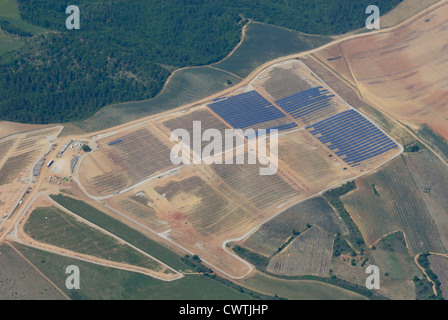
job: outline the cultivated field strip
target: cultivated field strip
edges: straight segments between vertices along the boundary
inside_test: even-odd
[[[332,256],[332,252],[334,236],[329,234],[318,227],[311,227],[292,241],[282,252],[272,258],[267,268],[269,272],[288,276],[309,275],[315,275],[325,277],[329,275]]]
[[[170,182],[164,186],[159,186],[155,187],[155,191],[168,200],[171,204],[175,206],[180,214],[189,222],[193,225],[202,236],[212,235],[210,234],[219,235],[226,232],[236,225],[248,223],[253,217],[246,210],[239,208],[237,202],[232,202],[226,197],[218,192],[199,177],[192,177],[176,181]]]
[[[414,155],[410,154],[404,158],[406,162],[400,158],[395,159],[380,171],[370,176],[357,180],[358,191],[343,197],[343,202],[362,232],[368,244],[372,244],[383,236],[399,230],[404,232],[407,244],[412,254],[420,252],[446,252],[447,248],[443,245],[446,241],[443,236],[447,233],[440,233],[435,222],[439,222],[442,218],[437,221],[432,217],[436,215],[430,211],[436,211],[437,207],[429,209],[422,195],[423,191],[414,182],[415,170],[425,167],[428,163],[422,163],[415,169],[410,169],[405,163],[411,160]],[[436,213],[446,221],[446,207]],[[441,183],[440,178],[432,182],[436,184]],[[375,185],[376,195],[371,185]],[[443,224],[442,229],[447,227]],[[439,176],[442,180],[444,176]]]
[[[159,218],[157,214],[155,209],[146,205],[144,205],[132,199],[127,200],[120,201],[120,205],[124,211],[129,213],[138,220],[148,226],[152,229],[158,232],[163,232],[166,228],[163,222]]]
[[[254,233],[250,237],[244,241],[243,246],[248,249],[259,253],[266,256],[272,256],[292,235],[294,231],[300,232],[306,229],[308,224],[320,227],[328,233],[334,235],[338,233],[342,234],[348,231],[336,214],[332,207],[328,205],[325,199],[321,197],[317,197],[300,203],[290,208],[270,221],[264,224]]]
[[[92,185],[96,188],[99,193],[110,193],[119,191],[125,188],[128,184],[128,178],[125,172],[121,172],[107,173],[99,175],[93,177],[91,181]]]
[[[17,139],[9,139],[2,142],[0,142],[0,162],[4,158],[13,145],[16,140]]]
[[[309,83],[306,78],[294,72],[293,70],[280,68],[274,68],[269,74],[270,78],[263,84],[263,88],[276,100],[281,99],[296,93],[302,91],[309,89],[313,86]]]
[[[445,300],[447,300],[448,298],[448,258],[443,256],[438,255],[434,255],[430,254],[428,258],[430,263],[430,267],[433,272],[437,275],[439,282],[440,280],[441,286],[442,294]]]
[[[174,167],[170,159],[170,147],[164,143],[149,129],[140,129],[119,137],[110,138],[105,140],[106,146],[104,148],[114,162],[127,171],[133,180],[134,183],[145,179],[157,172],[168,170]],[[112,145],[107,145],[120,140],[121,141]]]
[[[4,165],[0,168],[0,186],[12,182],[11,179],[18,177],[18,176],[24,168],[32,163],[34,157],[38,156],[38,150],[30,150],[32,151],[25,152],[8,158]]]
[[[69,250],[94,256],[100,258],[113,261],[130,264],[154,270],[161,270],[162,266],[154,260],[141,254],[130,247],[121,243],[117,240],[77,220],[73,217],[54,207],[45,207],[34,209],[24,227],[24,231],[35,240],[41,242],[61,247]],[[60,237],[62,233],[65,237]]]
[[[448,186],[448,168],[432,153],[426,150],[416,153],[412,153],[410,157],[406,157],[406,164],[412,177],[414,183],[426,205],[426,207],[434,224],[436,225],[440,240],[448,251],[448,198],[447,194]]]
[[[387,277],[381,276],[380,278],[381,284],[378,293],[384,296],[392,299],[407,300],[415,300],[415,287],[412,280],[393,280]],[[344,262],[340,256],[332,260],[331,268],[334,275],[341,279],[357,284],[364,287],[368,276],[365,271],[365,267],[358,266],[352,266],[350,262],[352,257],[345,257],[346,261]]]
[[[203,132],[208,129],[215,129],[219,131],[224,138],[225,134],[225,129],[231,129],[227,125],[211,113],[208,109],[204,109],[180,116],[162,123],[164,127],[168,129],[170,133],[177,129],[182,129],[186,130],[189,134],[191,138],[190,145],[191,150],[193,150],[193,145],[195,142],[193,138],[193,125],[194,121],[200,121],[201,129],[201,133],[197,138],[200,140],[195,143],[199,143],[201,146],[201,150],[204,150],[204,147],[210,143],[209,141],[202,141],[201,137]],[[222,139],[222,151],[226,150],[225,149],[225,139]]]
[[[302,190],[297,186],[291,186],[276,174],[277,175],[260,175],[258,165],[239,165],[213,164],[212,167],[216,174],[224,180],[229,186],[248,199],[258,208],[262,209],[274,203],[280,203],[300,194]]]

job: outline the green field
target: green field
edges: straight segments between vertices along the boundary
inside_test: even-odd
[[[251,297],[231,289],[204,276],[198,275],[189,275],[179,280],[168,282],[161,281],[141,274],[114,269],[60,256],[18,244],[14,244],[35,266],[69,296],[73,299],[100,299],[104,300],[129,299],[163,299],[170,300],[181,299],[185,300],[220,299],[232,300],[251,299]],[[65,274],[66,266],[75,265],[80,268],[80,290],[68,290],[65,286],[65,282],[68,275]]]
[[[15,26],[25,31],[33,33],[34,35],[42,33],[46,31],[45,29],[31,24],[24,21],[20,16],[20,15],[17,3],[13,0],[0,0],[0,18],[1,18],[9,22]]]
[[[181,261],[179,256],[164,246],[150,239],[138,231],[111,217],[89,205],[81,201],[63,195],[51,196],[57,202],[70,211],[113,234],[162,261],[171,267],[180,270],[188,269]]]
[[[371,256],[376,265],[379,267],[384,275],[387,271],[388,276],[387,277],[392,280],[411,280],[417,271],[415,264],[413,262],[412,257],[408,254],[394,253],[378,249],[370,251],[368,255]]]
[[[65,297],[34,269],[16,252],[9,246],[4,243],[0,245],[0,300],[32,300],[36,299],[43,300],[54,300],[65,299]]]
[[[375,246],[380,249],[391,252],[395,252],[405,254],[409,254],[404,236],[404,234],[400,231],[393,233],[380,240]]]
[[[28,23],[21,19],[18,8],[17,3],[13,0],[0,0],[0,21],[5,21],[10,24],[14,28],[16,28],[24,32],[28,32],[34,35],[44,33],[46,30],[40,27]],[[3,30],[2,30],[0,26],[0,57],[4,54],[19,48],[23,44],[25,40],[21,37]]]
[[[346,290],[333,285],[317,281],[307,280],[288,280],[275,278],[259,272],[258,271],[255,275],[240,282],[240,284],[253,290],[271,295],[278,295],[278,296],[293,300],[367,300],[364,296],[351,291]]]
[[[31,214],[24,227],[24,231],[34,239],[40,242],[46,243],[77,252],[113,261],[125,263],[142,267],[154,270],[161,270],[162,266],[156,261],[140,253],[127,245],[119,243],[117,240],[77,220],[73,217],[62,211],[54,207],[44,207],[35,209]]]
[[[230,57],[214,65],[215,67],[229,71],[242,77],[246,77],[255,69],[264,63],[280,57],[309,50],[324,45],[332,40],[331,37],[306,35],[296,31],[290,30],[272,25],[255,22],[248,24],[246,36],[243,42]]]
[[[21,43],[21,41],[5,33],[4,31],[0,30],[0,56],[10,51],[12,51],[20,47]]]

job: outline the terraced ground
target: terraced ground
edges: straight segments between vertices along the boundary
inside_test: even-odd
[[[18,244],[14,244],[23,255],[38,267],[40,271],[52,281],[66,294],[73,300],[100,300],[104,299],[117,300],[134,300],[138,299],[165,300],[202,300],[206,299],[217,300],[244,300],[253,299],[248,295],[237,291],[202,275],[189,275],[177,281],[169,282],[161,281],[142,274],[109,268],[53,254]],[[81,280],[81,290],[70,290],[66,288],[65,283],[66,279],[65,268],[70,265],[76,265],[80,268]]]
[[[200,122],[201,133],[209,129],[215,129],[221,132],[223,138],[225,133],[225,129],[230,129],[225,123],[221,121],[209,111],[205,109],[202,110],[195,111],[175,118],[170,120],[164,121],[162,124],[168,136],[170,136],[172,131],[178,129],[183,129],[187,131],[190,135],[190,137],[194,137],[193,134],[193,126],[195,121]],[[201,146],[201,150],[205,150],[203,148],[211,142],[201,140],[201,136],[199,136],[200,141],[195,142],[193,139],[190,139],[190,147],[193,151],[193,145],[199,142]],[[225,151],[225,141],[226,140],[222,139],[222,150]]]
[[[170,159],[170,140],[165,136],[163,141],[159,137],[160,133],[156,133],[156,129],[150,126],[136,130],[97,141],[101,145],[102,151],[89,154],[84,158],[80,168],[82,184],[87,187],[89,191],[105,195],[121,190],[128,186],[135,184],[159,172],[174,168],[175,166]]]

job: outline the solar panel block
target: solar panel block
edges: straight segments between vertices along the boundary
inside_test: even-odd
[[[305,128],[337,155],[341,157],[345,162],[354,167],[360,164],[361,162],[384,153],[399,146],[393,141],[378,128],[365,118],[358,112],[354,110],[349,110],[340,113],[318,122]]]
[[[281,108],[295,119],[303,118],[311,113],[316,112],[331,106],[334,95],[331,95],[329,91],[320,86],[306,90],[276,101],[275,103]]]
[[[226,99],[215,102],[208,105],[214,112],[233,127],[236,129],[248,128],[261,123],[284,118],[285,114],[275,107],[266,99],[254,90],[242,94],[230,97]]]

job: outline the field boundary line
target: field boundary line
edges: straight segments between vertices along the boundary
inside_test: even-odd
[[[71,298],[64,293],[57,285],[42,273],[34,264],[21,253],[18,249],[13,246],[13,244],[8,241],[5,241],[5,245],[6,244],[10,247],[25,261],[39,274],[47,281],[59,292],[68,300],[71,300]]]
[[[177,280],[183,278],[182,274],[176,270],[165,263],[154,257],[148,253],[131,244],[127,241],[123,239],[101,227],[93,223],[71,211],[60,204],[47,195],[46,194],[46,198],[52,202],[55,206],[62,210],[69,215],[81,220],[84,224],[88,225],[101,232],[117,240],[118,241],[123,243],[135,250],[157,262],[179,275],[179,278],[175,279],[165,280],[161,278],[159,279],[166,281],[170,281]],[[133,266],[132,263],[128,265]]]
[[[160,238],[172,244],[181,249],[185,252],[191,255],[194,255],[194,253],[179,244],[168,238],[165,234],[156,232],[146,226],[131,218],[122,213],[114,208],[111,207],[106,204],[104,204],[105,207],[119,215],[127,219],[142,228],[150,232]],[[219,272],[233,279],[243,279],[255,269],[250,263],[238,256],[236,256],[237,260],[241,261],[249,267],[249,271],[242,276],[235,277],[220,269],[216,267],[212,264],[201,258],[202,262],[213,268]]]
[[[39,193],[29,204],[14,227],[14,234],[10,235],[8,239],[44,251],[63,256],[103,266],[122,270],[132,272],[140,273],[154,278],[159,280],[168,282],[178,280],[184,277],[183,275],[171,267],[145,252],[128,243],[124,240],[113,234],[78,216],[50,198],[47,194]],[[30,238],[23,229],[23,225],[25,224],[32,212],[30,209],[33,203],[40,197],[44,197],[67,214],[74,216],[79,219],[84,223],[105,234],[127,245],[164,266],[179,275],[179,278],[168,279],[158,276],[156,271],[143,267],[136,266],[126,263],[104,259],[88,254],[82,253],[59,247],[55,245],[40,242]],[[22,237],[29,241],[27,242],[23,241]],[[88,258],[92,256],[92,260]],[[55,249],[53,250],[47,248],[49,248]]]

